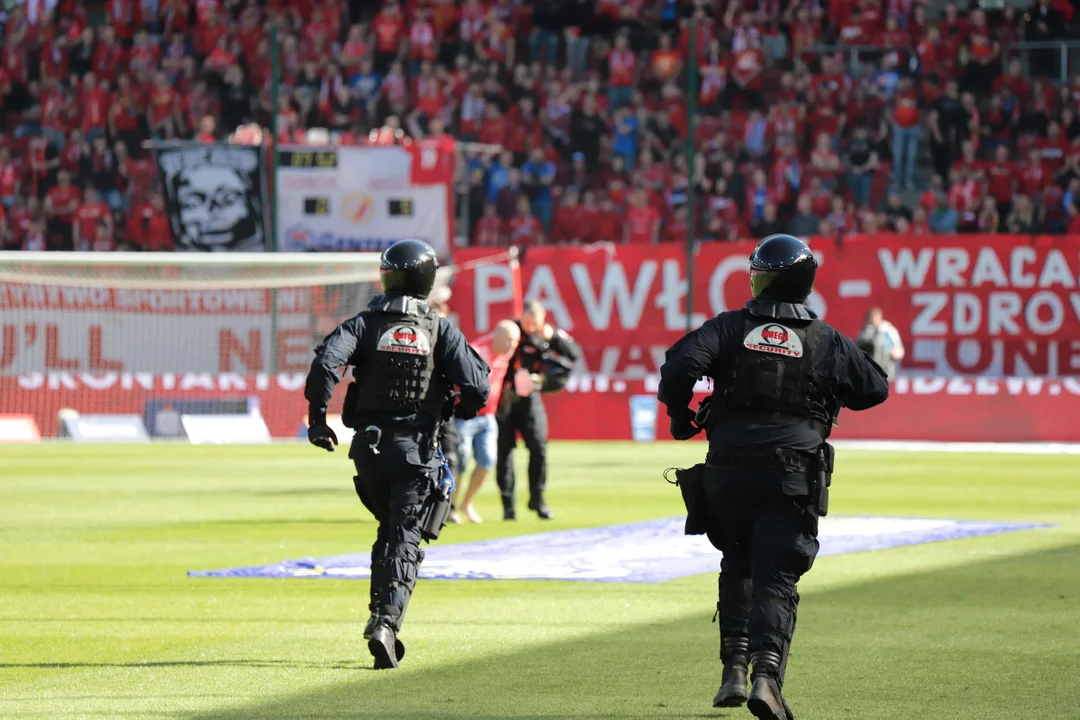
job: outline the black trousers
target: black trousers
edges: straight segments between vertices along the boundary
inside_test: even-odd
[[[423,505],[434,488],[438,471],[437,458],[433,459],[431,450],[421,448],[425,438],[422,434],[388,436],[384,433],[377,455],[361,440],[354,443],[351,453],[357,472],[354,482],[359,499],[378,521],[377,537],[371,553],[370,611],[386,620],[396,631],[400,630],[417,578],[418,568],[425,555],[419,547],[421,540],[420,516]]]
[[[796,586],[799,580],[811,567],[819,549],[817,516],[810,508],[810,497],[785,495],[778,480],[742,469],[735,471],[711,471],[706,473],[705,490],[714,524],[708,535],[712,543],[722,551],[719,605],[721,639],[747,638],[750,653],[765,651],[776,653],[781,659],[780,682],[783,675],[796,623],[799,598]]]
[[[515,485],[514,450],[517,444],[517,435],[520,434],[529,453],[529,467],[528,471],[530,506],[542,502],[546,486],[548,421],[541,394],[535,393],[528,397],[515,400],[506,416],[497,419],[498,429],[497,482],[501,492],[504,509],[511,510],[515,507]]]

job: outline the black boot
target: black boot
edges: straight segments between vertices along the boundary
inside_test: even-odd
[[[541,497],[540,499],[530,500],[528,505],[528,509],[536,512],[540,519],[547,520],[553,519],[554,515]]]
[[[752,668],[752,688],[746,706],[754,716],[760,720],[794,720],[794,715],[781,695],[782,679],[780,668],[782,659],[778,654],[766,651],[755,652],[751,658]]]
[[[372,633],[368,641],[369,651],[374,658],[374,670],[399,668],[399,661],[405,656],[405,648],[402,642],[397,638],[396,631],[381,619]]]
[[[374,611],[366,623],[363,634],[364,639],[370,638],[378,625],[380,618]]]
[[[713,701],[713,707],[737,707],[743,705],[747,699],[747,676],[749,663],[748,646],[748,639],[743,638],[721,640],[721,659],[723,663],[722,683]]]

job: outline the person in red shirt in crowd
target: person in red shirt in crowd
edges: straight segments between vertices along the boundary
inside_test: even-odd
[[[955,167],[950,173],[950,187],[948,193],[948,204],[957,211],[959,216],[958,231],[963,232],[968,232],[975,229],[978,211],[982,204],[982,191],[974,173]]]
[[[1062,187],[1056,183],[1052,182],[1045,187],[1037,213],[1040,229],[1052,233],[1059,233],[1064,231],[1067,221],[1067,216],[1065,206],[1065,193]]]
[[[158,191],[150,194],[147,201],[130,211],[127,219],[126,228],[130,240],[145,250],[155,252],[173,251],[174,247],[171,225],[162,194]]]
[[[629,244],[656,244],[659,238],[660,222],[660,216],[656,209],[648,203],[645,190],[641,188],[635,188],[630,194],[630,206],[626,211],[623,242]]]
[[[597,221],[600,212],[600,208],[597,202],[595,192],[591,190],[586,190],[582,193],[580,229],[578,232],[579,237],[582,243],[588,244],[596,241]]]
[[[521,247],[529,247],[543,244],[544,240],[541,223],[538,219],[531,214],[531,204],[527,196],[522,195],[517,198],[514,216],[508,221],[508,237],[510,245]]]
[[[364,33],[364,27],[360,25],[354,25],[350,27],[347,39],[338,55],[338,62],[346,78],[351,82],[355,76],[360,74],[362,60],[367,57],[370,49],[368,41]]]
[[[623,241],[624,233],[624,214],[609,195],[605,194],[594,213],[592,220],[590,236],[582,239],[586,242],[599,242],[618,243]],[[586,192],[587,199],[591,196],[591,192]]]
[[[376,71],[384,75],[389,71],[391,65],[397,58],[402,46],[404,27],[404,20],[399,2],[395,0],[387,0],[375,18],[372,28],[375,38],[375,50],[374,63]]]
[[[1043,163],[1041,150],[1037,147],[1031,147],[1028,152],[1027,160],[1021,165],[1018,177],[1018,193],[1037,203],[1042,191],[1050,181],[1050,177]]]
[[[22,238],[21,249],[25,251],[44,251],[52,249],[66,249],[64,248],[50,248],[49,245],[46,230],[46,224],[40,220],[33,220],[28,223],[27,228]]]
[[[839,155],[833,148],[833,136],[823,133],[816,136],[815,145],[809,156],[809,165],[812,172],[822,179],[825,186],[830,189],[835,188],[837,184],[837,177],[841,167]]]
[[[636,54],[630,49],[628,35],[621,33],[616,36],[614,47],[607,55],[608,81],[607,93],[609,109],[615,110],[621,107],[630,105],[634,89],[637,84],[638,71]]]
[[[23,240],[32,222],[43,221],[44,217],[40,202],[35,196],[26,201],[19,195],[7,214],[8,238],[8,247],[12,249],[19,249],[23,247]]]
[[[1035,142],[1035,147],[1039,149],[1043,166],[1051,176],[1056,176],[1064,165],[1066,156],[1071,152],[1069,140],[1062,134],[1060,124],[1056,121],[1050,121],[1047,126],[1046,137],[1038,137]]]
[[[661,239],[662,243],[675,244],[685,244],[687,240],[689,231],[688,222],[688,213],[686,205],[681,205],[676,207],[670,220],[665,223]]]
[[[84,201],[73,214],[73,246],[76,251],[85,251],[97,248],[92,247],[97,237],[97,229],[99,224],[104,224],[106,228],[108,237],[112,238],[112,216],[109,207],[99,199],[97,191],[92,187],[87,187],[84,191]]]
[[[147,112],[146,118],[151,134],[155,137],[161,139],[172,139],[178,136],[179,97],[173,88],[164,72],[157,72],[154,76],[153,86],[148,97]]]
[[[508,120],[501,112],[497,104],[489,103],[485,105],[484,119],[480,126],[479,135],[479,142],[483,144],[498,145],[505,145],[509,126]]]
[[[517,323],[511,320],[504,320],[497,323],[492,333],[471,342],[471,346],[490,368],[490,394],[486,405],[474,419],[456,421],[462,440],[463,457],[461,467],[466,468],[470,455],[476,462],[462,500],[458,506],[467,519],[474,523],[481,523],[482,519],[475,509],[473,503],[485,479],[495,464],[498,453],[498,428],[495,417],[499,405],[511,358],[517,348],[521,331]]]
[[[116,81],[118,75],[127,64],[126,54],[122,46],[117,41],[115,32],[111,26],[106,25],[100,28],[98,35],[98,40],[95,44],[92,62],[92,71],[97,78],[112,83]]]
[[[579,194],[576,188],[568,188],[562,201],[555,210],[552,223],[551,236],[552,242],[558,244],[576,244],[587,241],[587,228],[584,221],[586,212],[579,200]]]
[[[94,252],[109,252],[117,250],[117,246],[111,221],[100,220],[96,225],[94,229],[93,241],[90,244],[89,249]]]
[[[986,20],[986,13],[980,9],[974,9],[971,14],[971,24],[969,32],[964,36],[968,51],[968,62],[966,68],[966,84],[969,89],[980,94],[989,93],[1000,73],[1001,62],[1000,57],[1000,46],[994,38]]]
[[[953,164],[953,169],[957,169],[969,174],[981,174],[983,171],[983,162],[976,158],[976,154],[977,150],[974,141],[969,139],[962,142],[960,157]]]
[[[505,136],[505,145],[514,155],[515,163],[519,165],[524,163],[530,150],[542,146],[543,142],[542,127],[539,119],[535,112],[533,100],[530,96],[525,96],[511,108],[507,118],[508,124]]]
[[[87,73],[82,84],[81,108],[82,112],[82,131],[84,135],[90,138],[107,132],[108,128],[107,124],[111,97],[109,81],[105,79],[98,80],[93,73]]]
[[[109,111],[109,123],[110,133],[113,138],[123,139],[125,143],[134,147],[139,146],[140,117],[143,100],[138,95],[132,85],[129,74],[122,73],[119,77],[117,90],[113,93]]]
[[[144,20],[150,20],[154,18],[144,18],[143,3],[139,0],[108,0],[104,4],[107,13],[106,18],[116,29],[116,35],[121,39],[127,41],[131,39],[136,29],[143,25]]]
[[[754,109],[765,110],[765,105],[763,93],[765,61],[764,54],[757,46],[748,46],[734,54],[731,64],[731,80],[728,84],[729,93],[732,100],[741,99],[748,109]]]
[[[652,52],[650,60],[650,74],[656,81],[662,85],[679,77],[683,64],[679,51],[672,46],[671,37],[666,33],[661,33],[658,40],[658,48]]]
[[[921,114],[917,104],[917,96],[910,80],[904,79],[899,84],[894,100],[894,107],[891,114],[892,130],[892,165],[891,182],[894,187],[912,189],[915,178],[915,165],[921,132]]]
[[[161,56],[161,46],[155,43],[151,43],[149,35],[145,29],[141,29],[135,34],[134,43],[129,54],[128,71],[134,73],[141,72],[150,75],[160,66]]]
[[[1017,171],[1014,165],[1010,160],[1008,147],[1000,145],[996,148],[993,160],[986,164],[984,172],[987,188],[987,196],[994,200],[1000,217],[1004,218],[1009,215],[1017,185]]]
[[[429,18],[429,11],[425,8],[419,8],[409,30],[409,49],[410,71],[414,75],[418,66],[424,62],[434,62],[438,59],[439,49],[435,27]]]
[[[199,122],[199,131],[195,138],[195,141],[202,144],[213,144],[217,142],[217,138],[216,119],[211,115],[204,115]],[[288,137],[288,141],[293,140]]]
[[[492,202],[484,203],[483,214],[478,220],[475,227],[472,242],[473,246],[488,247],[502,246],[506,244],[506,222],[498,215],[496,205]]]
[[[0,204],[7,209],[11,208],[20,194],[22,170],[19,165],[12,157],[10,148],[0,143]]]
[[[75,213],[79,206],[81,194],[78,188],[71,183],[71,175],[65,171],[60,171],[57,175],[57,184],[49,189],[45,198],[45,212],[48,219],[48,229],[50,249],[63,250],[72,250],[72,226]]]
[[[1030,96],[1031,86],[1024,74],[1022,64],[1019,59],[1011,59],[1007,66],[1006,73],[993,81],[992,89],[995,94],[999,93],[1004,96],[1006,107],[1012,107],[1017,103],[1021,103]]]

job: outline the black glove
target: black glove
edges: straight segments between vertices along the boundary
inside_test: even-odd
[[[701,430],[694,422],[694,412],[688,408],[670,412],[670,433],[675,440],[683,441],[691,439],[698,434]]]
[[[308,438],[310,443],[315,446],[323,448],[332,453],[338,442],[336,435],[332,429],[324,423],[309,426],[308,431]]]
[[[464,420],[468,420],[477,417],[479,413],[483,408],[475,408],[459,401],[455,406],[453,412],[453,417]]]

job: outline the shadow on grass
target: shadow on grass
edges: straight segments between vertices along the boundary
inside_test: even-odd
[[[1071,717],[1079,699],[1075,678],[1080,669],[1074,630],[1080,625],[1080,578],[1075,572],[1080,544],[1042,552],[975,562],[958,567],[902,576],[828,591],[804,593],[786,693],[798,717],[821,719],[949,718],[953,720],[998,720],[1043,717]],[[711,710],[711,699],[719,681],[716,629],[708,620],[712,597],[701,596],[701,616],[685,617],[459,662],[403,664],[403,670],[388,672],[359,671],[349,682],[313,687],[310,692],[235,709],[194,714],[192,720],[250,720],[255,718],[474,719],[599,720],[609,718],[749,718],[745,709]]]
[[[153,661],[122,663],[98,662],[78,662],[0,663],[0,670],[5,669],[30,668],[35,669],[83,669],[106,668],[162,668],[185,667],[222,667],[320,669],[346,669],[363,670],[370,669],[371,661],[346,660],[335,662],[313,662],[274,660],[236,659],[232,660]]]

